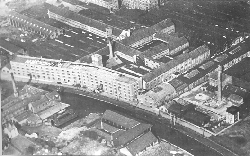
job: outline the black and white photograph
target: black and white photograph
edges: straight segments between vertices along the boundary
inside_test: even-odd
[[[1,155],[67,155],[96,156],[250,156],[250,0],[0,0],[0,95],[1,117]]]

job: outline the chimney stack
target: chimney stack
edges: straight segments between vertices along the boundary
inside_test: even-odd
[[[107,43],[109,48],[109,59],[113,58],[114,56],[112,44],[112,28],[108,27],[107,29],[106,27],[106,31],[107,37],[106,35],[107,39]]]
[[[221,80],[222,82],[221,76],[222,78],[222,67],[223,66],[219,65],[218,70],[218,81],[217,79],[218,86],[218,90],[217,94],[218,100],[218,104],[221,104],[222,100],[222,84]]]

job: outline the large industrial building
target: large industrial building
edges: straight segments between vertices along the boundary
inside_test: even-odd
[[[30,30],[46,37],[48,37],[52,39],[56,38],[60,35],[63,34],[63,30],[61,29],[59,29],[44,23],[32,18],[26,16],[18,13],[14,11],[11,11],[8,16],[10,24],[15,27],[19,27],[24,29],[25,30]]]
[[[28,79],[31,78],[31,79],[49,83],[65,84],[73,86],[79,85],[84,88],[87,88],[93,91],[96,90],[100,90],[104,94],[111,97],[121,100],[126,101],[134,101],[137,99],[137,95],[139,87],[139,83],[142,81],[136,77],[123,73],[99,66],[89,64],[64,61],[48,59],[31,57],[27,56],[19,56],[19,55],[10,62],[11,66],[11,71],[16,76]]]
[[[44,3],[45,6],[48,10],[48,14],[49,18],[51,18],[66,24],[76,28],[79,28],[97,35],[103,37],[107,37],[106,29],[108,28],[112,28],[112,38],[116,40],[122,32],[123,30],[114,26],[109,25],[93,19],[80,15],[66,8],[60,8],[50,4],[46,3]]]
[[[159,6],[159,0],[123,0],[122,3],[122,5],[129,9],[133,9],[148,10],[155,8],[158,8]]]

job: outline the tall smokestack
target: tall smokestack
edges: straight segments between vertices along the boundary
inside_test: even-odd
[[[108,27],[107,29],[106,27],[106,31],[107,37],[106,35],[107,39],[107,43],[109,48],[109,59],[113,58],[114,56],[112,45],[112,28]]]
[[[18,93],[15,82],[14,77],[12,72],[11,74],[11,79],[13,87],[14,95],[16,97],[18,97]]]
[[[223,66],[219,65],[218,70],[218,78],[217,82],[218,84],[218,90],[217,94],[218,100],[218,104],[221,104],[222,98],[222,81],[221,83],[222,79],[221,81],[222,73],[222,67]]]

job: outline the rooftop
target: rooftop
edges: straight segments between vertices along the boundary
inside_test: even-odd
[[[69,107],[69,105],[61,102],[50,101],[50,103],[54,103],[52,104],[53,106],[45,110],[38,113],[37,115],[40,116],[41,119],[43,120],[58,112],[63,109],[67,107]]]
[[[11,11],[9,14],[9,18],[13,19],[14,20],[18,20],[19,22],[24,24],[26,25],[30,24],[28,25],[32,27],[37,30],[42,31],[47,34],[50,34],[50,32],[46,30],[56,31],[60,29],[57,28],[44,23],[32,18],[26,16],[18,13],[14,11]],[[39,27],[42,27],[46,29],[42,29]],[[31,24],[32,22],[32,26]]]
[[[118,37],[121,33],[122,31],[123,30],[118,28],[101,22],[84,16],[78,14],[65,8],[60,8],[47,3],[44,3],[45,7],[51,12],[55,13],[66,18],[68,18],[72,20],[76,21],[89,26],[92,27],[96,28],[105,32],[106,32],[106,28],[111,27],[112,29],[113,35],[117,36]]]
[[[152,125],[148,124],[144,124],[142,123],[126,131],[116,138],[114,138],[114,143],[115,147],[119,147],[124,145],[130,142],[136,138],[144,133],[144,132],[152,127]]]
[[[153,135],[151,131],[148,132],[140,137],[138,138],[127,146],[127,148],[133,156],[134,155],[135,155],[142,151],[147,147],[148,147],[153,143],[157,142],[157,138]]]
[[[110,121],[117,124],[122,126],[126,128],[131,128],[139,124],[139,122],[133,119],[129,118],[117,113],[110,110],[106,110],[104,113],[102,118]]]
[[[132,78],[125,77],[129,74],[127,74],[121,73],[117,71],[109,69],[104,67],[96,66],[91,64],[85,63],[79,63],[67,61],[58,60],[41,58],[32,57],[26,56],[18,55],[10,62],[17,62],[36,65],[45,66],[58,67],[56,68],[69,69],[86,71],[94,73],[102,73],[103,75],[107,75],[110,79],[110,75],[112,75],[112,79],[125,82],[127,83],[131,83],[132,81],[136,81]],[[124,77],[121,78],[121,75],[124,75]]]
[[[170,20],[172,19],[166,19],[148,28],[145,28],[137,30],[135,32],[134,31],[130,37],[123,39],[125,40],[120,41],[125,45],[129,46],[137,42],[138,41],[142,40],[142,39],[150,36],[163,29],[171,26],[174,25],[172,21]]]
[[[151,90],[145,93],[145,95],[150,97],[156,101],[160,101],[161,100],[167,96],[173,94],[175,92],[175,88],[173,86],[168,83],[161,83],[161,84],[157,86]]]

